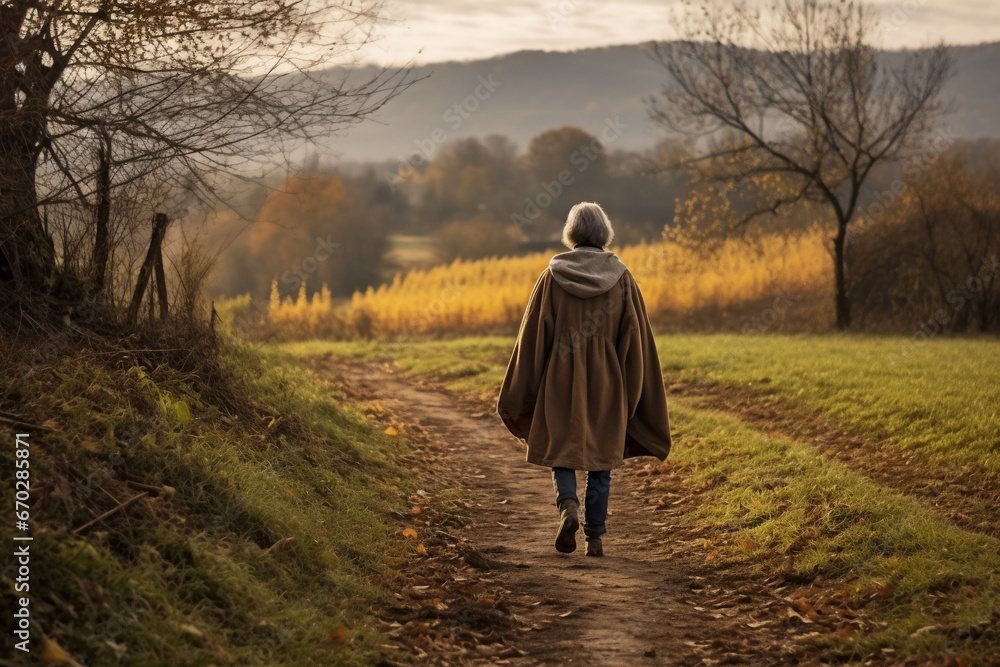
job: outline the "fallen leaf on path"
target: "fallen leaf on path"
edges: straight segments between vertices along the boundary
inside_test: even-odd
[[[892,596],[893,590],[890,584],[874,581],[870,589],[869,599],[886,599]]]
[[[384,431],[384,433],[391,436],[395,436],[398,435],[398,430],[392,426],[388,426]]]
[[[411,511],[413,515],[418,515],[422,513],[422,508],[419,506],[414,506]]]
[[[814,607],[805,600],[800,598],[801,599],[794,600],[793,605],[794,609],[799,613],[805,616],[815,623],[821,620],[819,614]]]
[[[856,628],[850,623],[845,623],[838,627],[834,634],[838,637],[845,639],[853,637],[857,632]]]
[[[75,667],[80,667],[79,663],[57,643],[51,639],[45,638],[43,647],[40,656],[43,662],[55,664],[68,665]]]
[[[812,620],[802,615],[795,610],[789,607],[786,611],[789,619],[796,619],[800,621],[805,624],[813,624]]]
[[[402,531],[402,533],[405,537],[409,539],[417,539],[418,535],[414,529],[410,528],[407,528]]]
[[[932,663],[936,666],[945,667],[968,667],[969,661],[962,656],[944,656],[940,662]]]
[[[331,630],[326,638],[325,637],[324,643],[333,646],[340,646],[348,642],[348,630],[342,625],[338,625]]]
[[[423,555],[428,555],[428,553],[424,545],[422,544],[418,544],[416,548],[417,553]]]

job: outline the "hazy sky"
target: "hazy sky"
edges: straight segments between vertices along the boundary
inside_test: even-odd
[[[378,30],[381,38],[364,52],[363,59],[384,64],[401,64],[412,59],[419,63],[477,59],[524,49],[565,50],[670,38],[670,8],[677,0],[388,0],[384,15],[388,20]],[[951,43],[975,43],[1000,40],[1000,0],[871,0],[882,11],[886,33],[883,42],[886,47],[919,46],[942,38]]]

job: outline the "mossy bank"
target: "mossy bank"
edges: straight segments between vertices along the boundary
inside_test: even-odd
[[[224,338],[218,345],[218,378],[153,363],[140,352],[69,346],[44,363],[24,364],[31,351],[6,341],[0,390],[2,492],[6,508],[14,508],[17,433],[28,433],[30,492],[28,530],[19,532],[13,521],[3,521],[0,537],[9,546],[14,535],[30,536],[30,591],[16,592],[17,566],[6,557],[2,578],[5,609],[14,609],[19,597],[30,597],[30,656],[14,649],[12,618],[6,615],[1,664],[36,664],[39,658],[93,665],[356,665],[377,663],[387,652],[369,620],[373,609],[389,595],[383,587],[406,549],[391,516],[403,508],[410,484],[398,466],[399,439],[382,433],[362,412],[331,394],[335,389],[312,376],[290,355],[268,349],[255,350]]]

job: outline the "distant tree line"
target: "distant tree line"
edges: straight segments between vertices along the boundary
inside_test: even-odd
[[[267,295],[274,279],[283,295],[295,294],[303,284],[311,294],[325,284],[339,297],[391,279],[394,271],[407,268],[384,258],[389,235],[421,236],[433,245],[436,262],[518,254],[545,247],[556,248],[568,208],[582,200],[598,201],[613,213],[619,245],[660,239],[664,226],[671,222],[675,198],[682,195],[688,176],[654,169],[659,160],[653,151],[644,153],[616,150],[600,137],[573,126],[538,134],[523,152],[507,137],[463,138],[445,144],[419,169],[395,172],[395,166],[371,164],[325,172],[307,170],[278,182],[262,182],[251,190],[243,189],[242,223],[222,213],[207,226],[216,240],[237,237],[219,266],[214,289],[228,295],[250,292]],[[330,259],[309,259],[328,237],[337,247]],[[243,223],[250,226],[247,234],[235,236]]]
[[[683,143],[665,143],[645,153],[616,150],[586,151],[598,138],[578,128],[568,127],[546,132],[534,138],[522,152],[506,137],[466,138],[444,144],[423,167],[396,179],[384,164],[357,165],[332,171],[310,170],[289,178],[243,190],[243,220],[226,213],[207,226],[215,234],[236,238],[221,259],[213,289],[219,294],[268,296],[272,280],[286,297],[304,288],[311,295],[326,284],[339,299],[391,279],[411,266],[490,256],[516,255],[548,247],[554,252],[567,208],[581,200],[599,200],[612,215],[618,235],[617,246],[674,237],[678,229],[701,225],[705,233],[698,242],[708,258],[712,249],[711,231],[726,220],[753,213],[756,200],[728,199],[721,211],[711,182],[695,169],[662,170],[663,163],[684,159]],[[1000,280],[996,275],[1000,244],[1000,141],[982,139],[975,142],[953,140],[928,146],[923,159],[877,165],[868,177],[866,189],[858,195],[859,216],[845,238],[847,289],[852,296],[851,315],[857,329],[992,331],[1000,329]],[[795,234],[824,221],[828,211],[815,202],[803,201],[758,218],[759,234]],[[436,253],[429,260],[400,262],[390,250],[390,237],[428,240]]]

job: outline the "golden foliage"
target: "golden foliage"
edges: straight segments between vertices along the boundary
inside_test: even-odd
[[[251,228],[249,237],[250,251],[254,254],[273,253],[280,244],[288,244],[287,237],[300,237],[299,241],[307,248],[314,244],[311,226],[303,225],[303,221],[327,221],[339,215],[350,205],[349,198],[342,182],[336,177],[324,175],[308,175],[289,178],[281,189],[272,191],[265,200],[257,216],[258,222]]]
[[[269,309],[269,321],[284,339],[317,336],[324,327],[342,335],[399,338],[461,334],[508,333],[516,331],[536,279],[551,259],[549,254],[537,253],[519,257],[457,260],[452,263],[396,276],[392,282],[354,294],[350,302],[334,307],[327,290],[309,299],[303,288],[296,300],[280,300],[274,288]],[[623,248],[617,253],[633,273],[643,293],[649,315],[655,322],[686,321],[699,313],[758,313],[782,294],[791,294],[795,303],[826,304],[831,297],[831,263],[823,233],[817,229],[792,237],[768,236],[751,245],[737,240],[726,241],[713,248],[710,256],[671,242],[646,243]],[[811,317],[817,308],[803,309]]]

